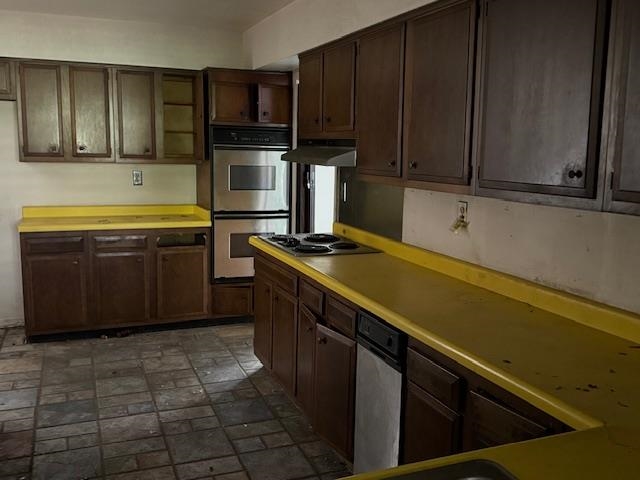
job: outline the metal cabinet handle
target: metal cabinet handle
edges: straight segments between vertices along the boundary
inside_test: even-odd
[[[326,337],[322,337],[318,339],[318,343],[321,344],[325,344],[327,343],[327,339]]]
[[[149,147],[145,147],[144,152],[146,154],[147,154],[151,153],[151,151]]]
[[[49,152],[53,153],[57,153],[58,151],[58,145],[56,144],[50,144],[49,147]]]
[[[575,170],[577,171],[571,170],[568,173],[569,178],[573,179],[574,178],[580,178],[583,176],[583,172],[580,170]]]
[[[79,261],[77,260],[75,260],[71,263],[74,265],[79,265]]]
[[[395,167],[396,165],[396,161],[391,161],[387,163],[388,167]]]
[[[408,165],[410,169],[415,169],[417,165],[417,163],[415,162],[409,162],[409,165]]]
[[[87,148],[86,144],[78,144],[78,150],[81,151],[86,151],[87,149]]]
[[[331,117],[327,117],[325,118],[326,122],[330,123],[331,121]]]
[[[267,116],[269,112],[265,111],[262,112],[263,116]]]
[[[307,326],[306,331],[309,332],[313,331],[313,327],[308,327]]]

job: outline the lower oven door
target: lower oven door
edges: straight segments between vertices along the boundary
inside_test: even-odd
[[[274,234],[285,234],[289,232],[289,214],[285,215],[239,215],[215,216],[213,222],[213,276],[216,281],[236,279],[254,276],[253,250],[247,241],[251,235]]]

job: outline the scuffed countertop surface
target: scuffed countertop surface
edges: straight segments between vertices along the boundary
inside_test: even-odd
[[[65,206],[23,207],[23,216],[18,225],[18,232],[25,233],[67,231],[173,228],[211,227],[211,219],[209,211],[195,205],[118,205],[116,206]]]

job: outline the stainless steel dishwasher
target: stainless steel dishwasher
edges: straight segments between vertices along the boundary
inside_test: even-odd
[[[403,370],[406,348],[406,335],[380,320],[368,314],[361,313],[358,320],[357,341],[356,398],[354,451],[354,473],[358,473],[398,466],[400,435],[403,376]]]

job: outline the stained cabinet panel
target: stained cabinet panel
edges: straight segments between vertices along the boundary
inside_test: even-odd
[[[315,355],[316,333],[316,316],[306,306],[301,303],[299,310],[297,340],[296,389],[296,398],[306,413],[313,417],[314,397],[314,375]]]
[[[150,275],[147,254],[143,252],[125,252],[99,253],[94,255],[93,270],[96,305],[97,323],[108,325],[148,322],[150,318],[150,287],[149,283]]]
[[[407,24],[404,111],[404,135],[403,158],[408,179],[442,183],[469,184],[470,145],[472,102],[472,91],[475,20],[475,2],[468,2],[411,20]]]
[[[208,314],[209,285],[207,267],[207,253],[206,248],[196,247],[175,247],[158,249],[157,258],[157,277],[158,317],[162,319],[193,317],[205,318]]]
[[[525,0],[485,0],[483,22],[481,115],[478,141],[479,187],[581,197],[594,197],[597,165],[601,84],[606,8],[606,1],[592,0],[547,0],[536,2]]]
[[[0,100],[15,100],[15,70],[14,62],[8,60],[0,59]]]
[[[74,330],[87,324],[87,265],[83,254],[60,254],[47,256],[28,256],[25,261],[24,280],[24,286],[27,326],[29,333]]]
[[[298,128],[300,137],[304,138],[305,134],[317,134],[322,132],[322,107],[323,103],[322,96],[322,53],[311,54],[300,58],[299,73],[298,100]]]
[[[61,76],[61,65],[28,64],[22,63],[19,68],[20,84],[20,94],[22,149],[23,160],[27,160],[31,157],[36,160],[40,157],[64,158],[62,107]]]
[[[259,104],[258,121],[261,123],[284,124],[289,124],[291,113],[290,96],[291,94],[289,86],[285,86],[264,84],[258,84],[258,91]]]
[[[324,131],[331,132],[349,131],[354,129],[354,101],[355,95],[354,91],[355,67],[355,43],[349,43],[333,47],[324,52],[323,73],[323,118]]]
[[[271,369],[272,363],[272,314],[273,304],[272,302],[273,288],[272,284],[256,271],[254,290],[254,352],[266,368]]]
[[[617,106],[619,110],[616,125],[617,138],[615,144],[615,153],[613,165],[613,200],[640,204],[640,134],[640,67],[640,3],[634,0],[619,0],[617,6],[616,32],[618,53],[618,99]]]
[[[358,126],[357,161],[358,171],[362,173],[390,176],[401,176],[402,92],[402,77],[404,50],[404,27],[400,25],[364,37],[359,40],[357,79],[357,110]]]
[[[315,397],[314,420],[314,426],[317,432],[326,439],[342,454],[349,460],[353,455],[354,409],[356,342],[322,325],[316,325],[316,351],[314,393]]]
[[[69,71],[71,114],[72,148],[74,157],[111,157],[111,145],[109,99],[109,70],[105,68],[75,67],[70,66]]]
[[[294,394],[295,389],[296,356],[297,334],[297,298],[288,294],[276,286],[273,295],[272,338],[272,367],[274,375],[278,378],[285,388],[290,394]]]
[[[119,157],[127,158],[154,159],[156,154],[155,123],[155,102],[154,73],[146,71],[134,71],[118,70],[117,75],[117,91],[119,138]]]
[[[250,123],[252,120],[252,107],[251,109],[252,88],[251,84],[239,83],[213,82],[211,85],[211,109],[210,118],[211,122],[219,122],[224,123],[229,122]]]

